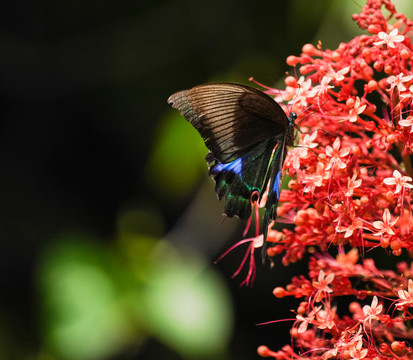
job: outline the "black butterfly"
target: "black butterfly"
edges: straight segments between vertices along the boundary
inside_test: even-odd
[[[293,146],[296,114],[292,112],[288,117],[279,105],[270,97],[264,93],[251,87],[232,83],[202,84],[189,90],[179,91],[169,97],[168,102],[182,114],[195,128],[201,135],[210,151],[206,157],[209,168],[209,173],[216,182],[215,190],[219,199],[225,198],[224,214],[230,217],[236,216],[243,220],[249,219],[251,212],[251,201],[259,201],[268,187],[268,192],[263,223],[263,233],[264,239],[263,256],[265,256],[265,245],[270,221],[276,219],[281,182],[281,173],[286,154],[286,146]]]

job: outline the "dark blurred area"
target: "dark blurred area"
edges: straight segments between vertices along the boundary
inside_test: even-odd
[[[228,219],[221,225],[221,205],[217,202],[203,157],[206,153],[201,138],[165,103],[168,96],[178,90],[210,81],[248,82],[250,76],[272,87],[289,70],[285,62],[287,55],[298,54],[305,43],[313,42],[334,2],[297,0],[169,1],[3,1],[0,6],[0,122],[0,287],[0,359],[255,359],[257,346],[264,344],[276,349],[289,342],[288,323],[255,326],[262,322],[293,316],[289,300],[279,301],[272,296],[272,289],[289,278],[293,268],[259,266],[254,288],[239,288],[240,278],[230,279],[242,259],[243,251],[229,255],[216,265],[211,264],[226,248],[241,238],[244,225],[235,219]],[[181,351],[166,340],[162,325],[158,328],[133,305],[145,298],[154,272],[169,262],[170,251],[162,252],[161,260],[153,260],[161,241],[197,254],[206,268],[210,266],[232,308],[234,323],[226,325],[228,342],[216,355]],[[88,314],[99,306],[94,304],[91,311],[83,303],[85,290],[98,304],[103,298],[92,289],[99,283],[108,300],[94,320],[85,328],[83,337],[102,329],[100,324],[114,307],[104,338],[95,337],[95,348],[75,355],[69,351],[79,346],[74,328],[82,322],[61,327],[62,321],[82,309]],[[67,287],[89,278],[93,279],[70,296]],[[114,341],[111,332],[117,329],[128,338]],[[184,264],[191,256],[176,255]],[[149,303],[156,313],[161,305]]]

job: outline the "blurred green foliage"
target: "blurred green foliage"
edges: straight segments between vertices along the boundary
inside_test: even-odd
[[[187,196],[192,190],[194,185],[198,182],[205,169],[205,163],[203,160],[207,152],[205,145],[196,130],[188,123],[182,120],[182,116],[177,112],[170,111],[162,120],[153,147],[145,173],[148,182],[159,195],[173,200],[174,197],[181,198]]]
[[[135,327],[122,302],[122,289],[117,285],[115,274],[110,271],[110,259],[97,244],[93,244],[86,236],[77,235],[67,235],[55,240],[58,242],[45,254],[39,276],[42,286],[46,324],[45,333],[45,342],[56,358],[71,359],[100,359],[128,344],[134,337]]]
[[[194,254],[181,254],[169,244],[141,234],[127,234],[123,231],[115,245],[103,246],[95,239],[79,234],[61,235],[43,256],[38,275],[43,303],[45,352],[53,359],[82,360],[102,359],[121,351],[126,346],[137,346],[149,336],[156,337],[185,358],[197,359],[218,358],[224,353],[231,332],[232,316],[228,293],[216,273]]]

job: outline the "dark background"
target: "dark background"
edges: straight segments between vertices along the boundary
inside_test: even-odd
[[[173,195],[153,185],[158,181],[146,170],[170,109],[165,100],[175,91],[210,81],[229,81],[247,83],[250,76],[268,85],[274,85],[289,70],[285,62],[287,55],[298,54],[305,42],[315,43],[324,20],[339,24],[342,14],[332,16],[333,1],[282,0],[184,1],[3,1],[0,6],[0,243],[0,344],[5,359],[42,358],[39,352],[44,351],[44,319],[39,313],[39,304],[44,300],[35,275],[43,254],[64,231],[81,231],[109,245],[116,237],[119,214],[123,208],[145,207],[162,220],[163,227],[146,230],[161,236],[171,233],[201,189],[207,188],[207,203],[201,208],[207,215],[211,210],[216,215],[206,228],[212,236],[220,232],[220,204],[215,204],[215,194],[201,155],[197,163],[202,165],[202,172],[185,190]],[[257,346],[265,344],[275,349],[289,342],[288,325],[281,324],[256,327],[257,323],[276,319],[280,306],[271,294],[277,278],[288,280],[291,271],[278,264],[278,271],[260,268],[254,288],[239,288],[240,279],[229,279],[243,254],[231,259],[231,255],[214,267],[223,273],[223,278],[230,290],[236,316],[235,327],[227,352],[228,359],[254,359]],[[147,337],[139,346],[124,349],[113,355],[112,359],[180,359],[179,355],[152,337]],[[210,263],[231,244],[241,237],[243,225],[234,220],[227,220],[237,229],[229,231],[230,239],[220,239],[204,254]],[[59,359],[51,350],[46,359]],[[343,42],[347,39],[340,29],[337,34]],[[195,239],[193,247],[203,248]],[[286,309],[293,308],[286,300]],[[209,203],[217,208],[208,210]]]

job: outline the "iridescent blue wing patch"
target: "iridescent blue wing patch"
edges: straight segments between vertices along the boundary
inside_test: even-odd
[[[228,163],[220,163],[215,159],[210,152],[207,157],[207,161],[210,167],[209,172],[216,182],[215,190],[219,199],[225,199],[224,214],[230,217],[236,216],[243,220],[249,219],[251,212],[251,201],[260,201],[270,181],[270,188],[267,203],[269,205],[268,199],[277,206],[280,191],[281,171],[280,167],[282,166],[281,160],[283,144],[283,139],[279,137],[266,140],[256,145],[248,152],[241,157]],[[269,217],[273,220],[276,213],[271,205],[269,208]]]

